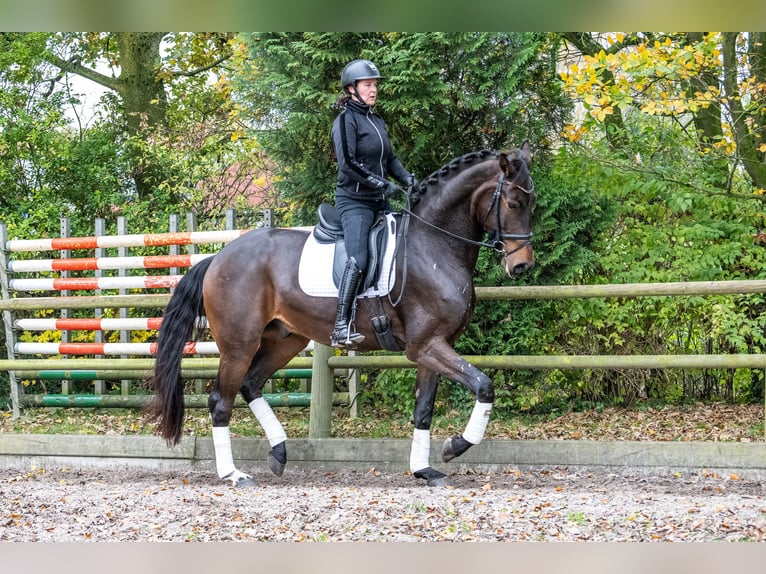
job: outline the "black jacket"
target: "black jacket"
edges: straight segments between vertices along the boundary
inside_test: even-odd
[[[387,177],[392,176],[403,185],[407,185],[411,176],[393,151],[383,119],[372,111],[370,107],[350,100],[344,110],[335,119],[332,129],[332,138],[339,167],[336,194],[363,199],[380,199],[388,184]]]

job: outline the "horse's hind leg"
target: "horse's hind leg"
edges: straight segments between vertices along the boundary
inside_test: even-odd
[[[448,481],[446,475],[430,466],[430,445],[431,441],[430,432],[436,392],[438,385],[438,374],[425,368],[418,368],[413,421],[414,427],[410,458],[410,469],[415,477],[425,479],[429,486],[445,486]]]
[[[282,475],[287,461],[286,448],[286,433],[271,407],[262,395],[264,386],[269,377],[277,370],[283,367],[309,343],[307,338],[283,332],[277,322],[268,326],[262,337],[261,345],[252,362],[240,390],[243,397],[263,429],[271,448],[268,454],[267,462],[270,469],[277,477]]]
[[[249,362],[232,360],[228,355],[222,352],[218,372],[214,386],[208,398],[208,406],[212,421],[212,433],[215,455],[217,473],[221,479],[229,481],[235,486],[248,486],[254,484],[251,476],[238,470],[234,464],[229,426],[235,399],[239,388],[249,366]]]

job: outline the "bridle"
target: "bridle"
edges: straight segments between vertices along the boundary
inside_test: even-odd
[[[416,214],[411,210],[412,204],[412,189],[406,190],[407,207],[400,210],[403,214],[402,221],[398,235],[401,239],[396,245],[396,251],[391,263],[392,267],[396,264],[398,249],[403,245],[403,256],[405,261],[403,266],[401,286],[398,298],[393,301],[390,291],[388,295],[389,302],[394,308],[398,305],[403,295],[407,277],[407,251],[406,244],[410,219],[412,217],[431,228],[467,244],[490,248],[501,254],[503,259],[532,244],[532,233],[509,233],[501,231],[501,198],[504,185],[512,182],[505,181],[505,174],[501,172],[497,185],[494,191],[491,203],[483,219],[482,224],[495,208],[497,227],[489,233],[489,242],[476,241],[453,233],[429,222]],[[511,251],[506,251],[503,239],[524,241]],[[534,193],[534,183],[530,176],[531,187],[527,189],[517,184],[513,185],[528,195]]]
[[[494,207],[496,216],[496,228],[490,232],[489,237],[490,244],[484,244],[492,247],[499,253],[501,253],[504,258],[524,248],[532,243],[532,232],[526,233],[509,233],[501,231],[501,200],[503,186],[508,183],[505,179],[505,173],[501,173],[489,207],[482,221],[482,224],[488,218]],[[503,240],[519,240],[524,242],[511,251],[506,251]],[[534,181],[530,178],[531,187],[527,189],[517,184],[513,186],[530,196],[534,191]]]
[[[532,232],[526,233],[510,233],[501,231],[501,198],[504,185],[511,183],[505,180],[505,174],[501,173],[496,187],[493,193],[492,200],[488,209],[482,220],[482,225],[494,208],[496,217],[496,228],[489,233],[488,242],[478,241],[452,233],[427,221],[410,210],[408,193],[408,207],[402,210],[406,214],[413,217],[428,226],[449,236],[471,245],[492,248],[504,258],[532,244]],[[515,240],[524,241],[520,245],[510,251],[506,250],[503,240]],[[527,189],[517,184],[513,185],[529,196],[534,192],[534,183],[530,176],[531,187]]]

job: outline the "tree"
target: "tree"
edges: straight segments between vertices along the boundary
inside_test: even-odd
[[[394,145],[407,167],[421,178],[458,155],[481,148],[500,148],[518,144],[529,138],[541,159],[564,121],[568,104],[556,82],[551,83],[551,60],[545,48],[545,36],[534,34],[460,33],[259,33],[243,35],[248,51],[247,67],[235,78],[236,95],[243,114],[280,170],[282,194],[297,204],[299,221],[311,221],[318,203],[332,199],[336,171],[329,134],[333,118],[339,111],[332,106],[341,93],[340,74],[344,64],[360,56],[377,62],[385,77],[376,109],[386,119]]]
[[[59,81],[64,73],[78,75],[114,91],[119,97],[119,109],[128,139],[133,139],[132,152],[133,174],[138,195],[146,198],[168,176],[160,162],[147,162],[142,143],[159,133],[174,129],[169,112],[169,93],[178,89],[171,89],[170,83],[193,79],[198,90],[207,79],[205,73],[217,69],[232,56],[231,34],[172,35],[165,32],[117,32],[111,33],[64,34],[51,37],[45,60],[61,71],[54,79]],[[173,105],[180,105],[186,110],[194,111],[189,103],[176,100]],[[111,74],[98,71],[97,64],[108,64]],[[168,44],[167,57],[163,58],[163,44]],[[181,94],[188,96],[191,90],[181,89]],[[195,110],[209,114],[211,110]]]
[[[203,218],[226,207],[242,206],[243,199],[233,194],[263,174],[266,159],[250,139],[240,137],[243,131],[231,111],[231,89],[224,64],[231,62],[238,45],[231,34],[106,34],[8,34],[1,36],[0,81],[4,89],[0,95],[0,150],[7,150],[0,164],[0,176],[5,192],[2,198],[14,212],[8,216],[44,234],[45,229],[58,230],[58,216],[69,214],[85,218],[112,213],[113,208],[127,202],[151,204],[151,209],[194,210]],[[70,86],[75,73],[109,88],[98,105],[95,120],[89,125],[69,122],[63,111],[79,104],[79,94]]]
[[[738,166],[744,169],[757,188],[766,189],[766,89],[766,33],[724,33],[634,34],[613,33],[598,37],[587,34],[568,34],[564,37],[582,51],[582,65],[574,63],[564,75],[570,93],[581,101],[588,113],[585,119],[607,127],[607,137],[619,133],[623,135],[618,147],[627,148],[622,127],[625,114],[636,113],[669,118],[685,131],[704,162],[708,175],[707,184],[730,189]],[[720,171],[727,168],[728,172],[723,178]]]
[[[587,179],[607,196],[618,210],[615,226],[601,238],[599,270],[587,280],[608,283],[718,280],[762,277],[766,253],[752,238],[763,224],[761,177],[757,169],[763,100],[752,34],[706,34],[640,35],[641,41],[629,43],[626,35],[615,33],[599,39],[603,46],[619,45],[619,49],[605,49],[571,64],[562,76],[571,95],[581,101],[585,114],[565,130],[570,141],[566,151],[595,166]],[[723,297],[654,299],[572,302],[563,316],[561,344],[595,353],[664,353],[759,352],[764,346],[763,296],[751,296],[745,306]],[[663,373],[631,372],[631,378],[605,371],[590,377],[597,384],[585,386],[593,397],[604,397],[604,389],[623,397],[696,398],[757,397],[760,373],[702,372]],[[619,116],[622,123],[622,148],[615,150],[604,131],[608,117]]]
[[[97,206],[107,207],[119,197],[119,188],[126,184],[120,174],[126,166],[120,166],[113,137],[104,137],[104,133],[82,133],[73,138],[63,111],[70,99],[66,90],[52,90],[50,86],[50,68],[45,66],[43,58],[47,47],[47,34],[3,34],[0,38],[0,167],[0,216],[15,232],[31,236],[37,233],[58,232],[58,217],[74,213],[103,214]]]

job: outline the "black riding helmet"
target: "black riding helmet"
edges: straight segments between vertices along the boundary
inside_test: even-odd
[[[372,61],[361,59],[357,59],[347,64],[344,68],[341,75],[341,85],[344,90],[350,85],[356,85],[356,81],[370,79],[383,79],[376,65]]]

